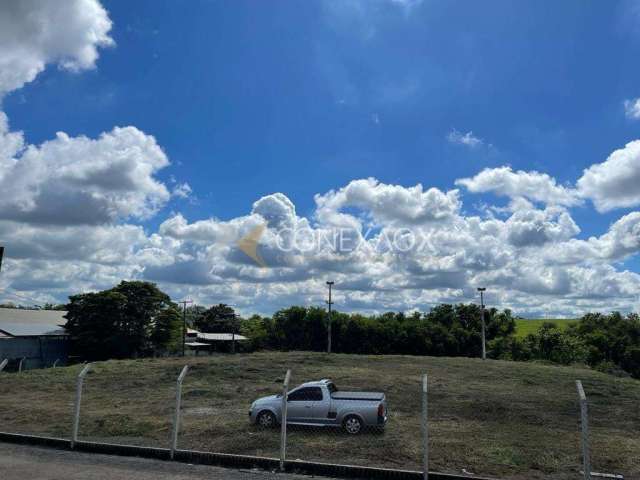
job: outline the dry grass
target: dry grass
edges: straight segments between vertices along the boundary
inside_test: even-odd
[[[248,405],[257,397],[279,392],[286,368],[293,369],[293,383],[329,377],[345,388],[383,390],[389,398],[390,419],[386,433],[349,437],[337,431],[289,429],[288,458],[413,469],[420,468],[420,374],[427,372],[430,380],[431,469],[458,473],[464,468],[474,473],[507,478],[578,478],[579,462],[578,408],[574,381],[582,378],[590,403],[594,470],[624,474],[626,478],[640,478],[640,382],[576,368],[461,358],[335,355],[295,352],[190,358],[186,360],[192,367],[183,386],[183,426],[180,439],[180,448],[278,457],[278,431],[261,431],[247,424]],[[168,446],[176,377],[185,361],[178,359],[98,362],[86,379],[81,434],[83,438],[159,446]],[[75,378],[80,366],[0,375],[0,416],[1,430],[69,436]]]

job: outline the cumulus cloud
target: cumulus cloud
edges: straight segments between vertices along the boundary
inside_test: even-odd
[[[340,214],[340,210],[347,207],[360,208],[377,223],[386,223],[417,224],[442,220],[449,218],[456,214],[460,207],[457,189],[444,192],[436,188],[431,188],[424,190],[421,184],[406,188],[398,185],[383,184],[372,178],[364,179],[351,181],[348,185],[336,191],[333,190],[323,195],[316,195],[315,200],[317,207],[317,217],[320,222],[331,224],[339,224],[349,217]],[[354,224],[351,220],[348,224]]]
[[[102,264],[130,263],[134,260],[133,256],[140,247],[145,244],[147,240],[142,227],[137,225],[65,226],[41,226],[9,221],[0,221],[0,237],[6,246],[11,258],[32,259],[65,260],[72,261],[76,260]]]
[[[507,238],[510,243],[518,247],[533,246],[539,246],[549,242],[567,240],[576,235],[581,231],[568,213],[564,209],[551,207],[544,210],[528,209],[522,209],[515,211],[511,217],[504,223],[507,230]]]
[[[325,278],[332,277],[340,287],[341,308],[366,310],[426,308],[436,301],[469,301],[477,284],[488,285],[503,305],[530,312],[544,307],[547,311],[577,314],[599,304],[625,307],[634,294],[640,294],[640,275],[617,270],[608,263],[639,252],[640,211],[624,216],[600,237],[583,240],[575,239],[580,230],[564,207],[550,206],[540,209],[527,202],[519,202],[505,220],[462,215],[458,205],[438,220],[421,218],[425,205],[434,205],[421,186],[402,187],[367,178],[319,196],[313,222],[297,215],[294,203],[281,192],[258,199],[247,214],[227,220],[213,218],[191,222],[178,213],[163,222],[155,233],[148,235],[131,225],[97,227],[93,226],[47,227],[0,223],[0,234],[13,231],[13,243],[24,251],[23,260],[13,259],[14,268],[24,273],[24,264],[38,265],[40,274],[8,277],[16,286],[38,290],[47,277],[42,269],[60,268],[61,263],[72,263],[79,278],[44,287],[50,292],[90,286],[88,271],[95,271],[93,286],[104,283],[119,273],[155,281],[177,296],[189,295],[204,302],[228,301],[248,312],[265,312],[294,303],[313,304],[322,300]],[[312,234],[334,232],[324,216],[328,204],[334,214],[342,208],[359,208],[365,218],[375,219],[379,226],[367,237],[364,222],[351,224],[365,247],[341,252],[323,242],[310,249],[293,247],[284,251],[278,248],[277,235],[284,230],[300,228]],[[269,268],[261,268],[238,248],[238,240],[259,225],[269,225],[257,247]],[[401,251],[379,246],[382,237],[396,238],[396,234],[407,235],[407,231],[421,239],[412,250]],[[601,289],[607,294],[595,300],[591,296]]]
[[[0,2],[0,96],[21,87],[35,79],[48,63],[56,63],[62,68],[75,71],[93,68],[98,57],[98,48],[113,45],[113,41],[109,34],[112,24],[106,11],[97,0],[72,0],[61,2],[54,2],[46,0],[24,0],[15,2],[11,1]]]
[[[640,140],[636,140],[626,144],[624,148],[616,150],[602,163],[593,165],[584,171],[577,183],[578,189],[581,195],[592,200],[598,212],[606,212],[616,208],[640,206]]]
[[[640,98],[634,98],[636,99],[626,100],[625,99],[624,104],[625,116],[630,119],[635,120],[640,119]]]
[[[555,244],[542,254],[550,261],[567,264],[577,264],[585,262],[601,261],[606,262],[623,260],[640,252],[640,212],[632,212],[619,219],[610,226],[607,232],[600,236],[584,240],[572,238]]]
[[[284,192],[277,192],[257,199],[244,215],[226,219],[210,218],[190,220],[177,211],[159,219],[158,229],[138,223],[155,216],[173,198],[190,197],[191,186],[171,180],[171,190],[157,176],[170,163],[155,138],[133,127],[117,127],[95,139],[61,133],[39,145],[29,145],[22,132],[11,131],[5,114],[0,111],[0,236],[8,252],[0,279],[0,291],[9,298],[36,298],[40,301],[64,301],[67,294],[110,287],[121,280],[140,278],[156,281],[175,298],[189,296],[202,303],[231,302],[243,311],[267,313],[292,304],[323,304],[326,278],[336,281],[336,301],[341,309],[367,311],[425,309],[437,302],[464,302],[473,299],[476,285],[488,285],[495,304],[524,313],[576,315],[595,308],[629,310],[640,294],[640,274],[620,269],[618,262],[640,253],[640,211],[625,214],[600,236],[583,239],[569,209],[589,197],[600,210],[639,204],[637,141],[613,153],[605,162],[587,169],[575,188],[560,185],[551,176],[537,172],[514,171],[508,167],[489,169],[455,183],[472,192],[490,192],[510,198],[507,208],[488,207],[486,211],[500,214],[478,216],[465,213],[459,191],[412,185],[386,184],[374,178],[356,180],[315,196],[315,208],[306,219]],[[92,0],[59,3],[29,0],[0,4],[0,96],[32,80],[50,63],[72,71],[94,67],[100,48],[112,44],[108,34],[111,23],[102,5]],[[382,7],[401,12],[394,3],[336,2],[333,6],[367,20]],[[255,247],[268,266],[264,269],[240,249],[237,241],[266,226]],[[473,148],[483,142],[471,133],[452,131],[450,140]],[[407,10],[417,6],[417,1],[394,2]]]
[[[2,171],[0,175],[0,188],[3,192],[0,202],[0,218],[37,223],[68,224],[98,224],[129,218],[147,218],[156,212],[170,197],[167,188],[153,177],[155,173],[169,164],[168,159],[153,137],[145,134],[134,127],[115,128],[111,132],[103,133],[97,140],[84,137],[71,137],[60,131],[56,138],[38,146],[28,145],[18,157],[2,157]],[[16,151],[20,141],[6,142],[14,145],[2,150]]]
[[[486,168],[473,177],[455,180],[456,185],[460,185],[475,193],[491,192],[498,195],[513,198],[523,197],[533,201],[554,205],[572,206],[580,204],[580,198],[574,189],[557,184],[555,179],[546,174],[533,171],[528,172],[522,171],[514,171],[508,166],[496,168]]]
[[[297,218],[294,205],[288,197],[281,193],[276,193],[261,198],[253,204],[252,213],[260,215],[265,219],[269,227],[275,229],[294,228],[297,222]]]
[[[465,133],[460,132],[454,129],[448,133],[446,138],[450,143],[462,145],[466,146],[470,148],[475,148],[480,146],[484,143],[482,139],[474,135],[472,131]]]

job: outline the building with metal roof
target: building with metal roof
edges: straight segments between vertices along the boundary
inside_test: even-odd
[[[0,308],[0,362],[4,359],[9,359],[8,369],[17,369],[22,359],[22,368],[40,368],[53,365],[57,360],[58,364],[65,364],[68,358],[69,340],[64,327],[66,323],[65,311]]]
[[[191,350],[196,355],[203,351],[210,353],[217,351],[235,351],[236,342],[243,342],[249,339],[241,334],[225,333],[202,333],[196,330],[191,329],[187,329],[186,341],[185,346]]]
[[[203,333],[197,332],[197,339],[199,340],[211,342],[220,341],[246,341],[247,337],[238,334],[226,333]]]

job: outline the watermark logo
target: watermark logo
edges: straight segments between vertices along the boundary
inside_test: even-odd
[[[431,235],[427,234],[420,229],[411,229],[404,227],[391,229],[375,230],[369,229],[364,232],[353,228],[324,228],[314,229],[306,226],[301,228],[283,228],[279,230],[270,230],[268,248],[275,249],[282,254],[297,255],[303,255],[324,254],[328,253],[346,255],[354,253],[361,253],[373,255],[388,253],[401,255],[417,252],[421,254],[436,255],[439,249],[432,243],[433,239]],[[258,265],[264,268],[268,266],[258,251],[260,241],[267,228],[267,224],[261,224],[251,230],[237,242],[238,248]]]
[[[264,268],[267,266],[257,250],[260,239],[266,229],[266,225],[262,224],[254,228],[237,242],[239,249],[256,262],[260,266]]]

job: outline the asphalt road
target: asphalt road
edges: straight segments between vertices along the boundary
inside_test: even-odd
[[[321,477],[274,473],[255,470],[238,470],[207,466],[185,464],[129,457],[123,457],[56,450],[37,447],[0,443],[0,479],[5,480],[151,480],[219,480],[299,480],[320,479]]]

